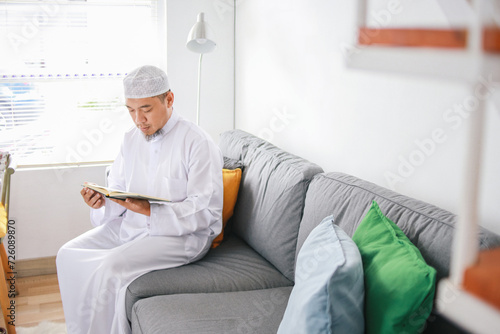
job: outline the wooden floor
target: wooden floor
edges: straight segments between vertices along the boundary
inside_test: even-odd
[[[16,311],[16,327],[29,327],[36,326],[39,322],[43,321],[64,322],[64,317],[58,283],[56,274],[18,278],[16,280],[18,294],[15,299]],[[3,316],[0,322],[3,328]]]

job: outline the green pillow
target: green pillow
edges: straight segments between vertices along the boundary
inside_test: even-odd
[[[400,228],[382,213],[377,203],[373,201],[372,205],[355,232],[352,238],[357,245],[361,254],[365,276],[365,311],[366,333],[370,334],[375,333],[420,333],[432,309],[435,290],[436,273],[435,269],[427,265],[417,247],[413,245]]]

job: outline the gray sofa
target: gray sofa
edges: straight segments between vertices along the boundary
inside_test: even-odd
[[[129,285],[126,298],[126,306],[133,333],[149,334],[158,333],[276,333],[285,310],[294,282],[294,272],[296,256],[310,231],[328,215],[334,215],[336,223],[351,237],[373,201],[377,201],[384,213],[403,230],[407,237],[418,247],[427,263],[436,269],[438,280],[448,275],[450,263],[450,252],[456,216],[432,205],[407,197],[352,176],[340,173],[324,173],[321,167],[284,151],[250,134],[237,130],[222,133],[220,144],[224,156],[241,161],[244,167],[238,198],[233,215],[226,230],[225,239],[219,247],[211,250],[202,260],[182,267],[151,272],[137,279]],[[427,322],[426,332],[445,333],[461,332],[433,311]],[[479,238],[482,249],[500,245],[500,236],[481,229]]]

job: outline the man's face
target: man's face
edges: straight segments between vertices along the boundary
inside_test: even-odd
[[[147,138],[154,134],[166,124],[171,114],[171,110],[168,109],[169,103],[166,98],[163,104],[158,97],[149,97],[145,98],[134,99],[130,98],[126,99],[126,105],[135,124]]]

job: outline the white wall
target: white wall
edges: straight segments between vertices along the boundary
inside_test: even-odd
[[[246,1],[237,1],[235,69],[236,73],[236,127],[260,136],[289,151],[317,163],[327,171],[339,171],[354,175],[409,196],[429,202],[455,213],[459,211],[465,150],[467,119],[454,111],[456,107],[466,108],[472,92],[471,87],[461,83],[350,69],[345,68],[341,46],[352,42],[354,31],[355,1],[298,0],[284,1],[260,0]],[[488,113],[484,168],[481,198],[481,217],[483,226],[500,233],[500,216],[497,208],[500,201],[500,156],[498,146],[500,139],[500,112],[489,108]],[[418,2],[406,2],[404,10],[406,14],[418,11]],[[387,179],[390,173],[399,177],[393,182]],[[436,12],[436,21],[442,20],[443,14]],[[418,166],[410,166],[401,161],[412,161]]]
[[[202,113],[201,125],[217,142],[220,133],[233,128],[234,92],[234,64],[233,60],[234,46],[234,8],[221,1],[183,0],[168,0],[167,5],[168,18],[167,27],[167,64],[170,83],[175,96],[174,107],[184,116],[192,121],[196,120],[196,106],[198,67],[198,56],[186,49],[185,44],[191,26],[195,23],[198,12],[205,11],[205,18],[213,28],[217,38],[217,50],[204,56],[203,62]],[[10,215],[16,222],[17,260],[55,256],[59,248],[66,242],[91,228],[89,217],[89,209],[82,200],[79,192],[84,181],[103,183],[105,166],[59,168],[31,170],[18,169],[12,177],[11,206]]]
[[[38,169],[34,170],[19,169],[11,176],[11,201],[10,218],[15,221],[16,231],[16,260],[53,256],[57,255],[57,250],[66,242],[91,228],[89,217],[89,209],[82,199],[80,193],[82,183],[87,180],[102,184],[104,180],[104,166],[94,166],[94,167]]]

